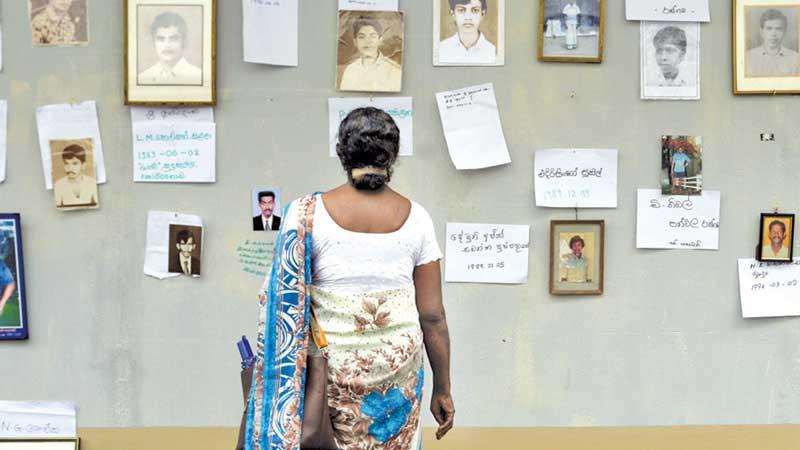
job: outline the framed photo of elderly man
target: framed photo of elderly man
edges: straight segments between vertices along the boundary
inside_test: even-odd
[[[604,280],[604,220],[588,221],[584,220],[580,221],[551,221],[550,234],[550,263],[549,267],[550,277],[549,290],[552,295],[599,295],[603,294]]]
[[[800,0],[733,0],[733,85],[735,94],[800,94],[800,63],[798,25],[800,18]]]
[[[338,46],[336,80],[337,89],[341,91],[400,92],[402,87],[402,73],[404,38],[404,16],[402,12],[380,11],[339,11]]]
[[[216,100],[216,0],[125,0],[125,103],[129,105],[214,105]]]
[[[539,61],[601,63],[604,44],[604,22],[605,0],[540,0],[539,13],[538,46],[538,57]]]
[[[762,213],[760,223],[759,244],[757,248],[757,260],[761,261],[782,262],[793,262],[794,232],[795,214]]]

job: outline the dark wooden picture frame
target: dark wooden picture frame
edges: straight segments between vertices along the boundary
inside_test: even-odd
[[[793,257],[795,222],[795,214],[771,213],[761,213],[760,218],[759,235],[758,244],[756,248],[756,260],[766,262],[793,262]],[[783,224],[782,231],[784,245],[788,238],[787,257],[765,255],[765,250],[770,244],[769,236],[775,223]],[[777,232],[779,227],[775,227]]]
[[[605,4],[606,0],[596,0],[599,4],[598,44],[596,56],[587,56],[545,55],[545,36],[547,23],[546,8],[547,0],[539,0],[539,24],[537,30],[537,50],[538,60],[542,62],[566,62],[589,63],[601,63],[603,58],[605,27]]]
[[[605,236],[604,232],[605,220],[555,220],[550,223],[549,284],[549,292],[553,295],[602,295],[604,287],[604,258]],[[572,235],[568,244],[574,254],[563,254],[559,234]],[[576,248],[580,242],[580,250],[588,249],[591,254],[587,255],[583,253],[576,257],[574,253],[573,240]],[[569,267],[577,263],[578,267]]]

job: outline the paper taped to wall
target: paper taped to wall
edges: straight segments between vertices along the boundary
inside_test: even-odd
[[[331,157],[336,157],[336,145],[338,138],[338,131],[340,123],[352,110],[362,107],[373,107],[383,110],[391,116],[400,130],[400,156],[413,156],[413,102],[412,97],[381,97],[375,98],[345,97],[343,98],[329,98],[329,153]]]
[[[535,152],[534,172],[536,205],[542,207],[579,208],[617,208],[617,173],[618,151],[614,149],[548,149]]]
[[[795,258],[792,263],[760,262],[754,259],[738,259],[739,287],[743,318],[800,316],[800,258]]]
[[[695,22],[710,22],[710,15],[709,0],[626,0],[625,8],[626,12],[626,19],[632,21],[672,21]]]
[[[668,249],[717,250],[719,242],[720,214],[720,191],[703,191],[702,196],[674,196],[662,195],[659,189],[638,189],[637,194],[637,229],[636,238],[637,248]]]
[[[338,0],[339,10],[361,10],[384,11],[398,11],[398,6],[399,0]]]
[[[284,66],[298,66],[298,0],[242,0],[243,14],[243,53],[245,62]]]
[[[78,436],[76,427],[77,421],[75,404],[66,402],[32,401],[0,401],[0,438],[25,438],[30,439],[37,438],[70,438]]]
[[[147,221],[147,231],[144,267],[144,274],[160,279],[180,276],[182,274],[170,269],[170,256],[175,256],[176,251],[172,247],[175,243],[170,240],[171,225],[184,225],[191,228],[202,227],[202,219],[198,216],[165,211],[149,211]],[[193,238],[195,242],[201,239],[201,235]],[[195,264],[196,268],[199,273],[199,264]],[[201,249],[196,253],[202,253]]]
[[[530,238],[530,227],[525,225],[480,224],[470,223],[448,223],[446,229],[446,245],[445,278],[447,282],[499,283],[510,284],[521,284],[527,282]]]

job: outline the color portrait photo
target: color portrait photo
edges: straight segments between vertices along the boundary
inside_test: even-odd
[[[794,224],[795,216],[792,214],[762,214],[760,228],[760,242],[757,253],[758,260],[765,261],[791,262],[793,257]]]
[[[661,155],[661,187],[663,195],[702,195],[702,136],[662,136]]]

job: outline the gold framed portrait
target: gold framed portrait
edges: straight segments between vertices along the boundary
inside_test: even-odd
[[[795,214],[761,213],[760,224],[759,243],[757,249],[757,260],[761,261],[778,262],[793,262],[794,232]]]
[[[605,12],[605,0],[539,0],[538,59],[544,62],[569,62],[598,63],[602,62],[604,44]]]
[[[125,90],[125,105],[156,105],[179,106],[214,105],[216,100],[216,0],[125,0]]]
[[[733,46],[733,86],[734,94],[800,94],[800,0],[732,0],[733,8]]]
[[[574,221],[551,221],[550,232],[550,262],[549,266],[550,278],[549,288],[551,295],[602,295],[604,286],[604,220],[576,220]]]

